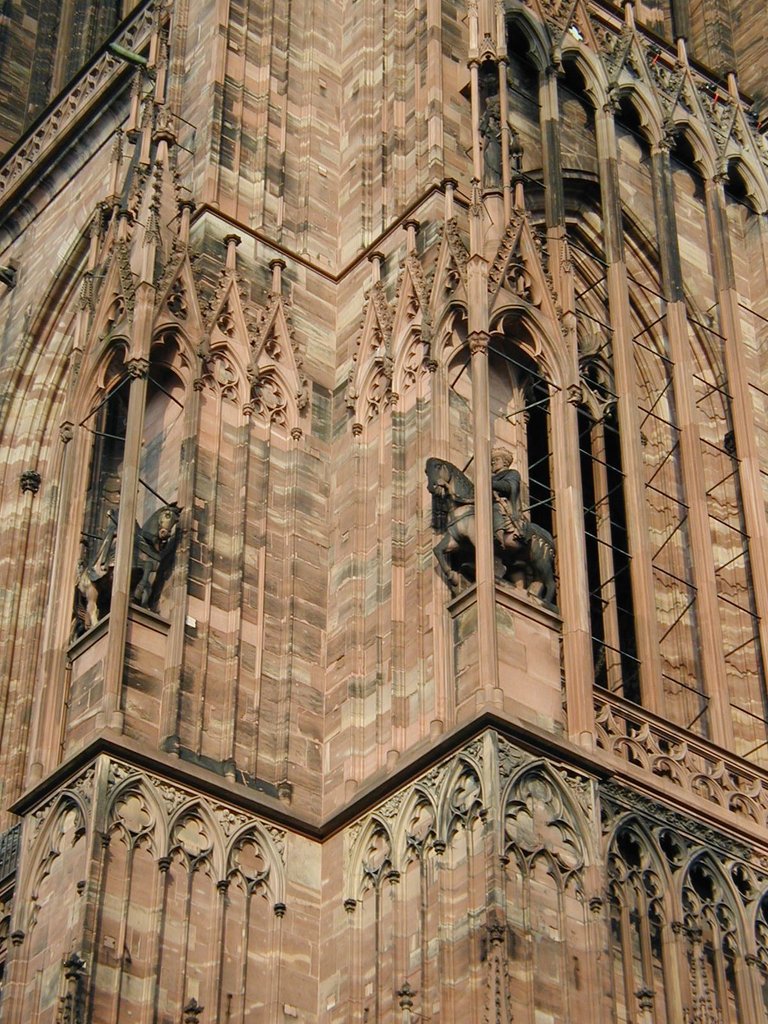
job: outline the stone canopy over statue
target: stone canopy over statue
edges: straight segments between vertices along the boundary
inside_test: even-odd
[[[522,511],[520,473],[512,467],[513,453],[507,448],[495,447],[491,457],[493,504],[493,524],[496,579],[507,581],[551,605],[555,595],[554,561],[555,549],[553,538],[547,530],[531,522]],[[427,486],[433,498],[432,529],[444,535],[433,550],[443,578],[455,594],[464,583],[475,579],[475,508],[474,485],[464,473],[450,462],[431,457],[426,464]]]

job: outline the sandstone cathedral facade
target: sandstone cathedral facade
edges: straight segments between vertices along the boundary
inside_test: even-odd
[[[764,135],[768,52],[760,4],[707,0],[304,0],[6,0],[0,30],[0,461],[3,532],[0,538],[0,1022],[7,1024],[233,1024],[240,1022],[751,1024],[768,1021],[768,149]]]

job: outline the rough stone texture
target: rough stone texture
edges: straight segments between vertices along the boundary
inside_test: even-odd
[[[2,536],[0,546],[0,892],[1,1024],[121,1021],[484,1021],[755,1022],[763,1019],[768,958],[768,726],[764,653],[768,648],[768,414],[765,352],[768,153],[726,64],[766,69],[752,4],[719,9],[717,26],[702,6],[562,4],[433,4],[177,0],[124,6],[109,26],[106,4],[7,4],[0,78],[2,143],[13,146],[0,168],[0,266],[16,271],[14,286],[0,282]],[[527,517],[556,537],[556,607],[493,574],[489,455],[494,443],[514,448]],[[450,460],[476,483],[476,537],[460,594],[451,594],[436,567],[426,458]],[[132,603],[132,526],[171,501],[182,507],[177,548],[148,609]],[[95,560],[110,507],[119,513],[117,555],[103,578],[110,613],[84,634],[73,619],[76,581]],[[520,142],[488,189],[479,119],[502,82],[501,108]],[[99,47],[113,27],[119,44],[148,58],[143,73]],[[690,54],[710,63],[714,79],[667,39],[688,17]]]

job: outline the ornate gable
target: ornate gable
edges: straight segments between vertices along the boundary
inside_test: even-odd
[[[376,263],[375,280],[366,294],[366,303],[355,353],[349,372],[346,399],[347,407],[353,412],[356,423],[363,424],[373,419],[391,400],[392,396],[393,365],[392,342],[393,314],[385,294],[383,285],[378,278],[378,265]]]
[[[535,232],[527,213],[517,212],[513,216],[502,239],[488,274],[488,290],[492,308],[507,304],[511,298],[521,304],[534,306],[558,324],[560,316],[548,264],[548,254],[541,240]]]
[[[267,304],[254,325],[250,342],[251,350],[247,372],[250,383],[250,401],[247,410],[277,425],[296,428],[300,417],[304,416],[309,406],[309,390],[307,380],[302,371],[302,358],[297,346],[290,311],[290,302],[281,292],[281,261],[273,261],[273,287],[267,297]]]

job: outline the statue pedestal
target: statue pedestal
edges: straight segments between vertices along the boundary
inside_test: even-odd
[[[69,671],[66,726],[64,732],[64,753],[68,755],[86,744],[102,724],[104,688],[104,667],[109,640],[109,614],[70,645],[67,652]]]
[[[560,732],[565,726],[560,658],[561,619],[556,610],[504,583],[497,583],[495,588],[499,694],[504,712],[511,717],[523,719],[535,725]],[[451,601],[448,607],[452,622],[454,700],[459,721],[470,711],[476,712],[478,695],[483,692],[483,682],[479,676],[477,646],[477,614],[476,591],[474,585]]]
[[[153,612],[131,603],[128,611],[121,705],[120,725],[106,721],[104,707],[105,685],[104,672],[110,638],[110,615],[105,616],[97,625],[73,642],[68,649],[69,676],[68,713],[65,734],[65,753],[69,755],[89,742],[103,727],[123,728],[128,736],[158,744],[161,701],[163,692],[169,622]]]
[[[500,185],[498,188],[487,188],[483,190],[483,201],[487,218],[485,237],[485,257],[491,261],[495,258],[499,243],[506,228],[504,212],[503,192]]]
[[[166,662],[169,622],[156,613],[132,603],[129,608],[126,640],[122,698],[125,715],[124,732],[133,738],[145,740],[158,746],[160,741],[159,729],[161,718],[161,706]]]

